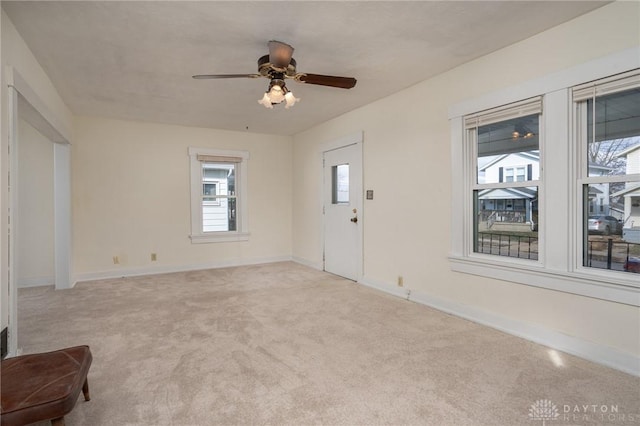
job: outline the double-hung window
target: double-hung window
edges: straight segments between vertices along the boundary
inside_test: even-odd
[[[575,112],[576,139],[579,156],[578,174],[577,178],[581,221],[580,239],[582,249],[581,262],[582,267],[625,272],[640,272],[640,72],[636,71],[577,86],[572,89]]]
[[[542,113],[542,99],[537,97],[522,102],[469,115],[464,118],[466,133],[466,144],[470,149],[475,172],[468,177],[472,180],[470,185],[473,208],[473,252],[494,255],[533,260],[537,260],[539,251],[538,236],[538,196],[540,188],[541,136],[540,118]]]
[[[237,151],[189,148],[191,172],[191,239],[195,243],[248,240],[248,233],[246,206],[246,183],[248,152]]]
[[[633,305],[640,306],[640,72],[636,50],[622,53],[568,69],[451,106],[452,214],[450,266],[455,271]]]

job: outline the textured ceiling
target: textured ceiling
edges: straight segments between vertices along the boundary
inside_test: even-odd
[[[111,2],[2,1],[2,6],[72,111],[77,114],[276,134],[294,134],[483,55],[519,41],[601,6],[607,2],[589,1],[549,1],[305,2],[200,2],[172,1]],[[294,45],[298,71],[358,78],[357,86],[349,91],[288,81],[287,85],[302,102],[287,110],[281,104],[270,111],[257,103],[268,86],[268,79],[192,80],[192,74],[229,73],[253,73],[257,71],[257,59],[268,52],[267,41],[274,39]]]

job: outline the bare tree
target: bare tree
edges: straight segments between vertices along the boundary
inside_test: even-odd
[[[610,140],[597,141],[589,143],[588,148],[588,158],[591,163],[612,168],[610,175],[618,175],[626,173],[626,158],[622,158],[617,156],[622,151],[640,142],[637,138],[634,137],[630,138],[626,138]]]

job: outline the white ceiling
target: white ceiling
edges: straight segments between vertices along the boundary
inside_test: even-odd
[[[603,5],[601,1],[521,1],[307,2],[303,1],[216,2],[158,1],[114,2],[2,1],[2,6],[72,111],[77,114],[255,132],[291,135],[400,90],[473,59],[524,39]],[[291,81],[286,84],[302,102],[287,110],[281,104],[270,111],[257,103],[268,86],[268,79],[195,80],[190,77],[195,74],[257,72],[257,58],[268,53],[267,42],[273,39],[294,45],[298,71],[358,78],[357,87],[348,90],[308,85]]]

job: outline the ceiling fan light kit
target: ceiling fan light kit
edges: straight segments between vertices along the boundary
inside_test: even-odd
[[[268,89],[265,93],[262,99],[258,100],[258,103],[261,104],[267,108],[272,109],[274,105],[281,103],[284,101],[286,102],[285,108],[288,109],[301,99],[295,98],[292,92],[285,86],[284,80],[278,79],[272,79]]]
[[[258,61],[258,74],[220,74],[194,75],[193,79],[253,78],[264,77],[270,79],[269,87],[258,103],[270,109],[275,105],[285,102],[285,108],[290,108],[301,99],[294,97],[293,93],[286,87],[285,79],[291,79],[302,83],[346,89],[350,89],[356,85],[357,79],[349,77],[342,77],[314,74],[298,73],[296,69],[297,62],[292,57],[294,48],[286,43],[271,40],[268,44],[270,53],[261,57]]]

